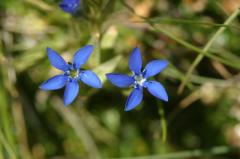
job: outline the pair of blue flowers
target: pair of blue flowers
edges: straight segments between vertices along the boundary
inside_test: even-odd
[[[100,80],[97,75],[93,72],[89,70],[85,70],[81,68],[86,62],[91,54],[93,50],[93,45],[86,45],[78,50],[74,55],[72,62],[67,62],[56,52],[50,48],[47,48],[48,57],[52,65],[59,70],[64,72],[49,79],[40,85],[40,88],[44,90],[56,90],[65,87],[64,96],[64,105],[66,106],[72,103],[77,96],[79,90],[79,86],[78,82],[81,81],[89,86],[96,88],[101,88],[102,84]],[[129,59],[129,67],[132,73],[132,76],[123,74],[113,73],[106,74],[107,79],[113,84],[121,88],[133,87],[133,90],[129,96],[126,102],[125,107],[125,111],[131,110],[141,103],[143,96],[143,88],[145,88],[154,96],[164,101],[168,101],[168,96],[163,86],[158,82],[153,80],[149,80],[149,78],[161,72],[169,63],[165,60],[154,60],[149,62],[142,71],[142,61],[141,54],[139,48],[135,48],[132,52]]]

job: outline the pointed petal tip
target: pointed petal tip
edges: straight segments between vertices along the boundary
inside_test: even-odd
[[[96,88],[99,89],[103,87],[102,83]]]
[[[71,103],[66,103],[64,100],[64,107],[68,107]]]
[[[91,53],[93,51],[94,47],[93,45],[89,44],[82,47],[82,48],[86,49],[87,51],[87,49],[91,50]]]
[[[168,96],[162,99],[164,102],[168,102],[169,98],[168,100]]]
[[[71,101],[64,99],[64,107],[67,107],[71,105],[74,101],[76,97]]]
[[[169,62],[167,60],[162,60],[164,64],[165,62],[165,66],[166,68],[169,64]],[[164,69],[165,69],[165,68],[164,67]]]
[[[170,63],[166,60],[162,60],[163,64],[164,62],[166,66]]]
[[[43,84],[42,84],[37,88],[44,90],[46,89],[43,88]]]
[[[57,75],[47,80],[40,85],[39,88],[43,90],[56,90],[61,88],[64,87],[67,81],[67,76],[63,75]]]
[[[79,90],[79,86],[77,81],[73,81],[69,82],[66,86],[64,93],[64,105],[66,106],[72,103],[76,98],[78,94]]]
[[[135,88],[128,97],[128,98],[125,105],[125,111],[129,111],[135,108],[136,107],[142,102],[143,98],[143,89],[141,89]]]
[[[50,52],[51,51],[52,51],[54,50],[49,47],[46,47],[46,51],[48,55]]]
[[[140,49],[137,45],[133,50],[134,51],[138,51],[136,52],[140,53]]]
[[[108,80],[110,79],[110,76],[114,73],[108,73],[106,74],[105,75]]]
[[[132,111],[130,110],[134,110],[132,109],[134,108],[130,109],[126,107],[125,107],[124,111],[127,112]]]
[[[93,46],[94,45],[88,44],[84,46],[87,47],[93,48]]]
[[[93,88],[100,89],[103,87],[102,84],[103,83],[98,83],[100,84],[96,86]]]
[[[117,74],[115,73],[108,73],[104,75],[108,78],[112,75]]]

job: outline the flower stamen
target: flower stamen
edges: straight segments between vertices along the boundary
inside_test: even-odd
[[[134,87],[141,86],[141,88],[146,80],[143,76],[144,75],[140,74],[138,75],[134,75],[133,77],[135,81],[134,83]]]

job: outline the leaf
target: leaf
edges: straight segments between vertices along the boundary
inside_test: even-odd
[[[116,43],[117,38],[118,36],[118,32],[115,26],[111,26],[105,33],[102,38],[101,42],[101,46],[104,50],[105,49],[113,48],[115,43]]]
[[[24,71],[30,67],[36,64],[36,60],[37,61],[41,59],[46,55],[40,52],[34,52],[36,53],[30,52],[25,52],[27,53],[23,53],[20,57],[14,59],[14,65],[16,69],[17,72],[21,72]]]

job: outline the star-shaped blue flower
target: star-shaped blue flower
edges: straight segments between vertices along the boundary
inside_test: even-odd
[[[92,87],[97,88],[101,88],[102,84],[100,80],[97,75],[93,72],[89,70],[85,70],[81,69],[81,66],[87,61],[93,50],[93,46],[89,45],[85,45],[87,46],[81,48],[74,54],[73,58],[72,63],[68,62],[68,64],[60,55],[50,48],[47,48],[47,51],[48,57],[52,65],[56,68],[62,71],[63,71],[63,73],[59,75],[57,75],[49,79],[40,85],[40,89],[47,90],[56,90],[62,88],[66,86],[64,93],[64,105],[66,106],[72,103],[73,101],[76,97],[79,91],[79,87],[78,82],[80,80],[86,84]]]
[[[135,48],[130,56],[129,63],[129,67],[133,74],[132,76],[121,74],[114,73],[110,73],[106,75],[108,80],[113,84],[121,88],[123,88],[133,86],[133,90],[130,95],[129,95],[125,105],[125,111],[127,111],[131,110],[141,103],[141,102],[143,98],[143,88],[147,88],[148,91],[154,96],[162,100],[167,101],[168,101],[168,97],[167,93],[164,88],[159,82],[153,80],[149,80],[147,79],[161,72],[168,64],[169,63],[165,60],[154,60],[149,62],[146,66],[144,70],[142,72],[142,63],[141,54],[139,48]]]
[[[73,14],[77,12],[77,11],[80,7],[80,0],[62,0],[59,5],[60,8],[64,11],[68,13]]]

